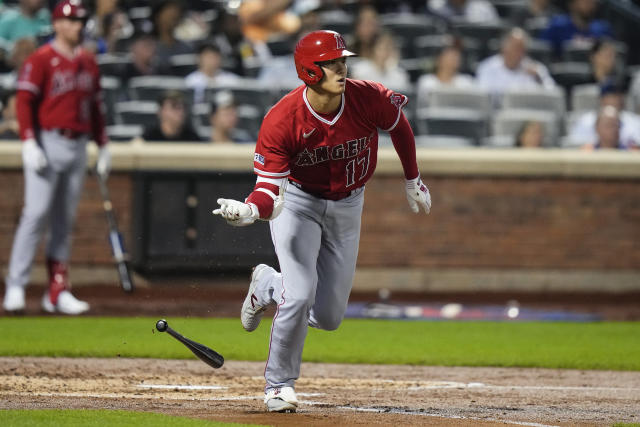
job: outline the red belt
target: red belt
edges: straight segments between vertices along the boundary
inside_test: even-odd
[[[320,193],[312,191],[307,190],[304,186],[294,181],[290,181],[288,182],[303,191],[316,197],[328,200],[337,201],[341,200],[350,196],[355,190],[350,191],[346,192],[328,193]]]
[[[86,135],[86,132],[81,132],[71,129],[62,128],[54,130],[60,135],[69,139],[77,139]]]

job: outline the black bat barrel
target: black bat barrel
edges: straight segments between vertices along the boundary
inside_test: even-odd
[[[161,332],[167,332],[176,339],[182,343],[195,355],[204,362],[210,366],[217,369],[223,366],[224,362],[223,356],[208,347],[194,341],[185,337],[176,331],[170,328],[166,320],[162,319],[157,321],[156,325],[156,329]]]

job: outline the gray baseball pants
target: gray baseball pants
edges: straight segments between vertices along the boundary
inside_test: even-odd
[[[86,149],[87,137],[77,139],[69,139],[53,131],[41,131],[40,141],[48,162],[47,167],[39,173],[29,168],[24,168],[25,185],[24,194],[24,205],[19,224],[14,238],[6,281],[7,286],[27,286],[33,261],[40,240],[48,223],[49,229],[46,253],[48,257],[65,263],[69,258],[71,234],[75,218],[75,214],[86,172]]]
[[[343,319],[352,286],[358,251],[364,195],[364,187],[356,190],[345,199],[334,201],[318,198],[290,184],[286,191],[284,209],[277,218],[270,222],[272,238],[281,269],[281,273],[271,270],[261,276],[255,293],[258,298],[258,304],[263,306],[270,303],[278,304],[271,329],[270,348],[265,371],[266,389],[293,385],[299,375],[303,348],[308,326],[326,330],[336,330]]]

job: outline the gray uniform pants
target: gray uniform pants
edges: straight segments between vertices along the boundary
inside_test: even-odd
[[[77,205],[83,184],[86,171],[86,137],[75,140],[64,137],[53,131],[41,131],[40,141],[48,162],[47,168],[39,173],[24,167],[25,186],[24,195],[24,205],[19,225],[14,238],[6,281],[7,286],[27,286],[33,261],[39,242],[48,222],[49,230],[46,253],[48,257],[63,262],[68,260],[70,252],[70,239]]]
[[[339,201],[321,199],[304,192],[293,185],[289,185],[285,197],[285,207],[278,217],[270,222],[272,238],[281,268],[281,273],[272,270],[262,275],[255,294],[260,305],[275,302],[277,307],[272,326],[269,354],[265,371],[266,389],[284,386],[294,386],[294,382],[299,376],[302,353],[308,326],[328,330],[335,330],[340,325],[346,309],[355,271],[359,243],[364,192],[364,188],[357,189],[348,197]]]

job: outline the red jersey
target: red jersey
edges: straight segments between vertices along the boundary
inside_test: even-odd
[[[362,186],[370,179],[376,167],[378,144],[378,128],[388,131],[392,131],[402,116],[402,108],[408,101],[407,96],[393,92],[376,82],[347,79],[339,111],[331,118],[313,111],[306,97],[306,86],[300,86],[281,99],[265,116],[259,134],[254,157],[254,170],[257,175],[269,178],[287,178],[311,193],[329,199],[337,199]]]
[[[83,134],[91,134],[99,145],[104,145],[107,141],[100,83],[100,72],[93,55],[83,49],[79,48],[74,56],[70,57],[56,50],[52,42],[41,47],[27,59],[20,72],[17,85],[17,111],[21,139],[35,138],[38,130],[64,129]]]

